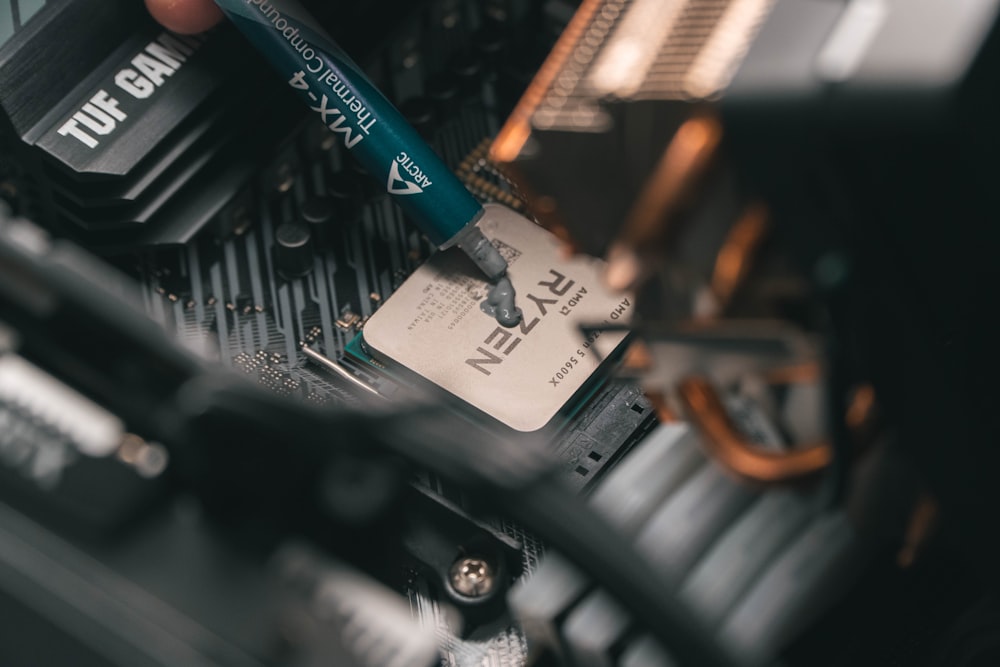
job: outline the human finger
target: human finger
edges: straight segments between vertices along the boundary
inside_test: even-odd
[[[223,16],[222,12],[212,0],[145,0],[148,9],[155,19],[171,31],[184,34],[191,34],[205,31],[219,22]]]

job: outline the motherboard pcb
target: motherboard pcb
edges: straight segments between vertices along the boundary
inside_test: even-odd
[[[144,308],[190,347],[244,374],[270,391],[324,406],[360,406],[367,395],[364,385],[391,398],[393,378],[344,356],[350,342],[363,335],[370,319],[435,250],[351,157],[335,136],[312,118],[303,118],[234,198],[190,243],[158,246],[117,258],[118,263],[141,279]],[[485,150],[548,45],[548,34],[534,30],[534,44],[515,37],[517,22],[497,23],[487,6],[455,2],[451,11],[425,14],[406,24],[369,61],[373,74],[403,112],[478,199],[524,213],[523,202],[488,159]],[[597,382],[551,436],[551,450],[566,481],[584,493],[656,425],[654,411],[637,386],[614,380]],[[527,654],[524,638],[510,620],[500,616],[466,634],[458,634],[434,592],[415,575],[405,588],[412,610],[422,622],[437,625],[445,665],[511,667],[524,664]],[[520,543],[523,572],[533,571],[544,547],[517,526],[497,519],[495,528]],[[434,479],[425,481],[431,491],[447,498],[450,492]],[[557,22],[565,15],[550,6],[547,20]]]

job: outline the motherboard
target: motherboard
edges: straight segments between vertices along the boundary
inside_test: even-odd
[[[54,226],[92,246],[139,284],[142,308],[186,347],[245,376],[268,391],[322,407],[362,409],[372,401],[404,401],[425,390],[358,353],[367,323],[436,249],[350,155],[341,138],[311,114],[278,106],[280,111],[256,110],[268,122],[284,126],[263,131],[237,179],[221,183],[178,158],[159,175],[146,164],[167,161],[160,153],[133,156],[135,171],[86,188],[72,183],[86,174],[59,175]],[[473,3],[448,1],[408,10],[354,54],[406,117],[477,198],[525,216],[524,202],[488,157],[489,145],[573,10],[572,3]],[[636,384],[620,379],[596,377],[556,419],[544,419],[545,437],[566,482],[584,494],[657,425],[655,412]],[[528,651],[521,631],[501,609],[471,624],[454,622],[420,573],[409,569],[402,588],[421,623],[439,627],[445,665],[524,665]],[[214,57],[233,36],[221,28],[207,38],[154,37],[134,55],[124,46],[121,71],[161,67],[155,95],[168,95],[178,83],[182,56]],[[510,521],[498,519],[487,528],[499,539],[510,541],[515,568],[525,577],[536,568],[543,545]],[[174,201],[195,188],[195,200],[218,188],[209,216],[184,200],[166,213],[143,201],[164,180]],[[135,519],[138,502],[122,486],[111,503],[131,506],[120,515],[106,507],[96,508],[101,534],[115,533]],[[167,136],[190,134],[191,156],[210,139],[216,112],[201,111]],[[24,213],[46,210],[47,202],[34,198],[32,176],[17,172],[7,181],[18,188],[17,206]],[[463,499],[440,480],[428,476],[414,482],[420,491],[461,512]],[[263,67],[226,84],[235,91],[253,85],[282,94]],[[78,471],[81,462],[72,461],[53,485],[62,493],[79,475],[81,486],[96,479],[94,471]],[[493,421],[459,401],[453,403],[472,428],[508,428]],[[85,123],[40,144],[60,147],[91,138]],[[188,517],[169,530],[184,532],[198,521]],[[123,117],[137,112],[125,104],[113,109]],[[117,558],[117,547],[101,552],[99,559]],[[191,171],[171,186],[170,172]],[[209,163],[231,147],[207,152]],[[80,171],[104,169],[83,163],[76,160]],[[209,72],[226,68],[209,59]],[[557,310],[561,304],[554,299],[541,303]],[[104,160],[122,159],[109,149]],[[134,88],[136,79],[116,77]],[[137,194],[122,193],[122,181]],[[592,344],[579,332],[579,345]],[[189,506],[176,514],[198,513]]]
[[[995,290],[996,147],[998,0],[959,3],[789,0],[176,0],[0,0],[0,621],[2,665],[204,667],[719,667],[996,664],[1000,623],[992,581],[997,460],[985,353],[994,346],[981,306]],[[180,35],[164,17],[187,6],[215,19]]]

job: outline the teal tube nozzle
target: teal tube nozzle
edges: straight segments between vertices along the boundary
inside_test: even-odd
[[[491,247],[483,253],[484,238],[475,223],[483,213],[483,207],[395,108],[375,87],[362,71],[296,0],[214,0],[236,26],[269,61],[290,87],[322,120],[325,124],[436,246],[443,248],[459,244],[493,281],[506,272],[506,264]]]

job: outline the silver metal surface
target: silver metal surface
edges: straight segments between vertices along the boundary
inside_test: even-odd
[[[347,381],[354,386],[370,394],[383,398],[374,388],[368,385],[353,375],[334,361],[328,358],[303,343],[301,349],[308,359],[309,359]]]
[[[0,356],[0,404],[6,404],[70,439],[77,449],[88,456],[101,457],[113,453],[117,448],[124,434],[124,426],[120,419],[83,395],[18,355],[9,354]]]
[[[440,251],[414,273],[372,316],[363,330],[365,343],[381,364],[405,367],[514,429],[527,432],[543,428],[561,410],[625,338],[623,331],[590,334],[589,340],[580,333],[580,325],[627,324],[635,302],[631,295],[610,293],[602,284],[603,261],[580,256],[565,258],[555,236],[507,208],[490,204],[478,227],[495,243],[510,265],[508,273],[517,292],[517,306],[524,312],[520,325],[508,329],[500,325],[478,308],[489,288],[475,267],[459,250]]]
[[[449,574],[450,583],[456,592],[464,596],[474,598],[482,597],[491,593],[495,586],[496,581],[494,568],[488,561],[482,558],[465,556],[457,559],[450,569]]]

